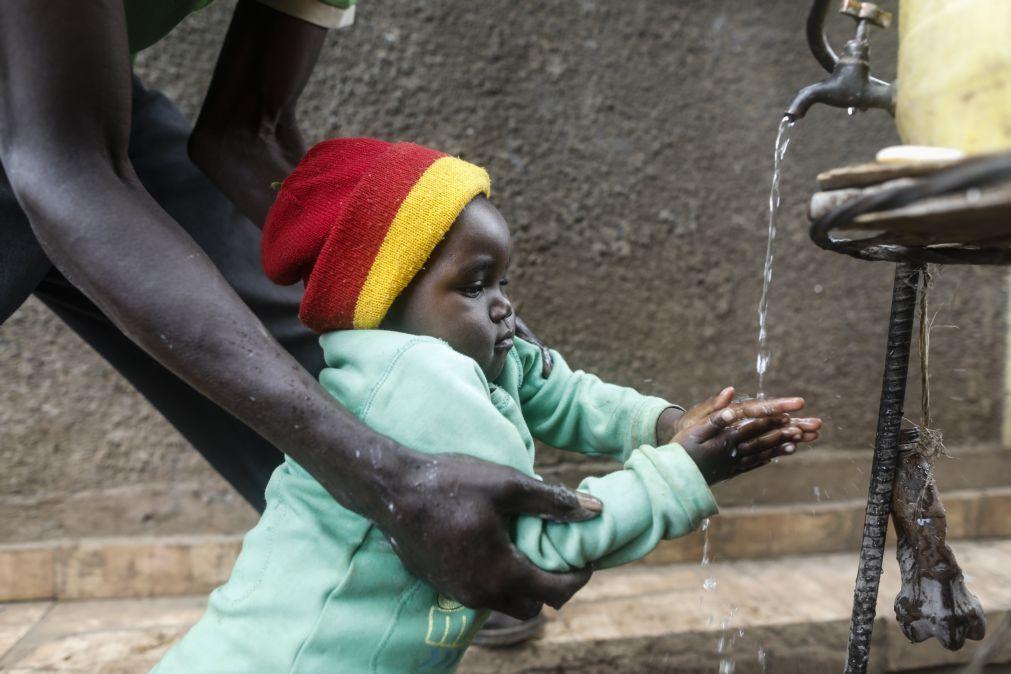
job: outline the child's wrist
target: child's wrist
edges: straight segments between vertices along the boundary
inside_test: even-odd
[[[656,442],[657,445],[668,444],[678,431],[678,423],[685,413],[684,408],[676,405],[671,405],[663,410],[657,419],[655,428]]]

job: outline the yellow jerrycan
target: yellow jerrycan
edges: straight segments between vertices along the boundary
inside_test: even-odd
[[[903,141],[908,144],[957,148],[971,155],[1011,150],[1011,0],[899,0],[899,43],[896,112],[896,122]]]

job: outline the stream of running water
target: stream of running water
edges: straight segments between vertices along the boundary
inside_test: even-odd
[[[773,168],[769,198],[768,232],[763,274],[763,285],[758,311],[758,352],[756,365],[758,398],[765,398],[764,381],[771,355],[768,345],[767,319],[777,221],[781,203],[780,192],[781,167],[790,141],[790,131],[795,123],[785,116],[780,122],[775,142]],[[737,609],[732,604],[720,623],[720,635],[717,645],[717,652],[720,657],[719,674],[732,674],[737,666],[734,650],[735,641],[744,635],[744,629],[740,627],[735,629],[732,623]],[[709,520],[705,519],[701,528],[704,538],[701,565],[706,568],[711,564],[709,532]],[[718,585],[715,574],[710,573],[703,581],[703,594],[699,601],[704,602],[704,594],[716,594]],[[757,664],[763,673],[766,668],[766,651],[760,644],[756,656]],[[715,624],[716,614],[709,615],[709,625]]]
[[[795,123],[784,116],[780,122],[775,144],[772,178],[769,199],[768,233],[763,275],[763,286],[758,309],[758,352],[756,364],[757,380],[757,398],[765,398],[764,382],[771,355],[768,345],[767,321],[769,302],[769,291],[772,279],[772,268],[774,257],[774,246],[777,220],[780,208],[780,191],[781,165],[790,141],[790,131]]]

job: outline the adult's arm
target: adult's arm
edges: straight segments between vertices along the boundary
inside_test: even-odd
[[[252,0],[240,0],[236,7],[201,110],[189,143],[189,153],[194,162],[241,210],[256,225],[262,227],[275,196],[271,183],[284,180],[308,149],[296,121],[296,104],[317,61],[327,30],[319,26],[283,13]]]
[[[369,430],[331,400],[310,375],[276,343],[187,234],[157,204],[138,181],[127,155],[130,128],[131,84],[125,20],[121,0],[47,0],[13,0],[5,5],[0,28],[0,161],[43,249],[61,272],[103,310],[127,336],[183,380],[239,418],[310,471],[339,502],[374,520],[397,543],[402,558],[415,573],[457,599],[521,615],[531,614],[540,600],[560,605],[587,580],[585,574],[548,575],[521,561],[502,530],[506,512],[546,513],[561,520],[589,517],[572,491],[539,483],[502,467],[446,456],[423,456]],[[443,499],[451,490],[457,495],[450,508]]]

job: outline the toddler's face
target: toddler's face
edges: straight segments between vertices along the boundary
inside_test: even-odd
[[[515,319],[512,306],[505,292],[511,249],[509,229],[502,215],[487,199],[479,195],[465,207],[445,238],[436,248],[424,267],[394,303],[382,325],[383,328],[443,339],[459,352],[474,359],[489,380],[499,376],[513,342]]]

